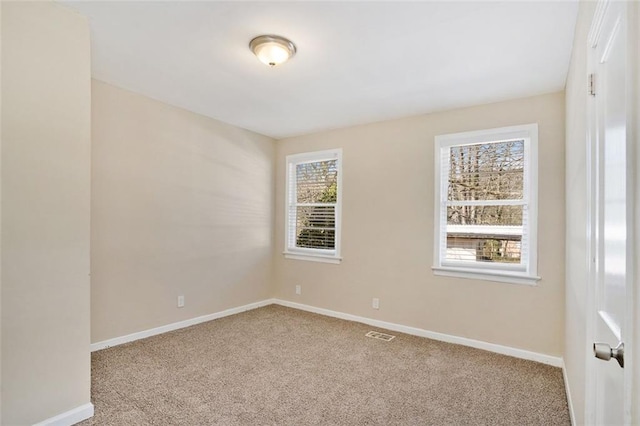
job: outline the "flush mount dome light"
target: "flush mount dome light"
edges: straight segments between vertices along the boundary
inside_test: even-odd
[[[272,67],[283,63],[295,55],[296,51],[295,45],[289,40],[283,37],[274,35],[261,35],[251,40],[249,46],[252,51],[258,58],[263,63]]]

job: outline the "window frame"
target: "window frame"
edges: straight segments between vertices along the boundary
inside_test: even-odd
[[[342,261],[341,252],[341,243],[342,195],[342,148],[328,150],[300,153],[286,156],[285,167],[285,222],[284,243],[285,247],[283,253],[285,258],[290,259],[320,262],[327,263],[338,264]],[[334,249],[331,250],[289,246],[291,231],[295,232],[295,222],[292,228],[289,212],[292,202],[296,203],[296,194],[291,194],[291,179],[295,179],[291,172],[295,172],[295,168],[298,164],[322,161],[328,160],[337,160],[337,193],[335,207],[335,236]]]
[[[435,174],[434,197],[434,256],[432,269],[435,275],[448,276],[519,284],[536,285],[541,278],[537,274],[537,252],[538,234],[537,230],[538,194],[538,124],[530,124],[435,136],[434,149],[434,170]],[[528,221],[526,228],[523,223],[523,239],[527,234],[528,244],[526,264],[518,265],[482,262],[445,261],[447,232],[442,232],[441,220],[446,220],[447,199],[449,180],[444,180],[441,173],[445,165],[441,164],[443,150],[448,150],[452,147],[508,140],[524,140],[523,208],[528,208]]]

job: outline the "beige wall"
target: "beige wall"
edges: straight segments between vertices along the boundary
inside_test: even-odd
[[[588,352],[586,320],[588,271],[587,202],[588,188],[587,183],[587,90],[587,38],[595,7],[595,2],[581,2],[576,28],[570,68],[566,88],[566,213],[567,217],[566,236],[566,304],[564,358],[574,412],[576,425],[585,424],[585,391],[586,357],[590,356]]]
[[[53,3],[45,2],[4,2],[2,14],[2,206],[2,425],[33,424],[90,402],[89,302],[90,112],[90,75],[89,26],[85,18]]]
[[[276,293],[279,298],[347,313],[561,357],[563,348],[564,287],[564,96],[562,92],[535,97],[331,131],[279,141],[277,146],[276,205]],[[539,275],[543,277],[538,286],[531,286],[435,276],[431,270],[433,255],[434,139],[435,135],[530,123],[539,123]],[[280,254],[284,247],[284,198],[285,158],[287,154],[343,147],[343,203],[342,264],[336,265],[286,259]],[[372,310],[372,297],[380,297],[380,310]],[[296,296],[294,290],[296,284],[302,285],[302,295]]]
[[[630,28],[635,34],[635,44],[631,46],[632,52],[637,52],[632,57],[634,61],[635,71],[635,106],[634,117],[636,117],[635,142],[636,167],[640,167],[640,132],[640,56],[638,53],[640,49],[640,5],[637,1],[630,4],[631,14],[631,21],[626,28]],[[635,316],[633,324],[635,324],[634,347],[633,370],[635,374],[632,399],[632,419],[635,423],[640,424],[640,273],[635,272]],[[640,271],[640,174],[636,169],[635,178],[635,228],[636,236],[635,240],[636,244],[635,250],[635,271]]]
[[[2,255],[1,251],[2,229],[2,219],[1,215],[2,207],[2,199],[1,182],[0,185],[0,423],[2,418],[2,373],[1,375],[2,367],[2,312],[1,308],[2,304],[1,300],[2,286]],[[2,175],[2,166],[1,168],[2,160],[1,156],[2,148],[2,131],[1,133],[2,125],[2,96],[0,96],[0,178]],[[1,36],[0,38],[0,86],[1,88],[2,74],[2,47]],[[2,3],[0,0],[0,36],[2,32]]]
[[[91,330],[92,343],[267,299],[273,295],[272,281],[274,140],[123,90],[99,81],[92,81],[92,166],[91,237],[92,307]],[[185,308],[177,308],[178,295],[185,295]]]

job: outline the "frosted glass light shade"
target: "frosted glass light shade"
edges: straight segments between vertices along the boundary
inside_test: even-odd
[[[290,41],[282,37],[273,35],[262,35],[251,40],[250,47],[253,52],[261,62],[272,67],[276,66],[285,62],[293,56],[296,52],[296,46]]]

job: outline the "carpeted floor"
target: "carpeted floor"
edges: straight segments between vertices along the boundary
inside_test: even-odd
[[[392,332],[397,337],[390,342],[365,337],[371,326],[322,316],[275,305],[262,308],[97,352],[92,355],[92,401],[95,405],[95,416],[81,425],[557,425],[570,425],[561,369],[470,348]]]

